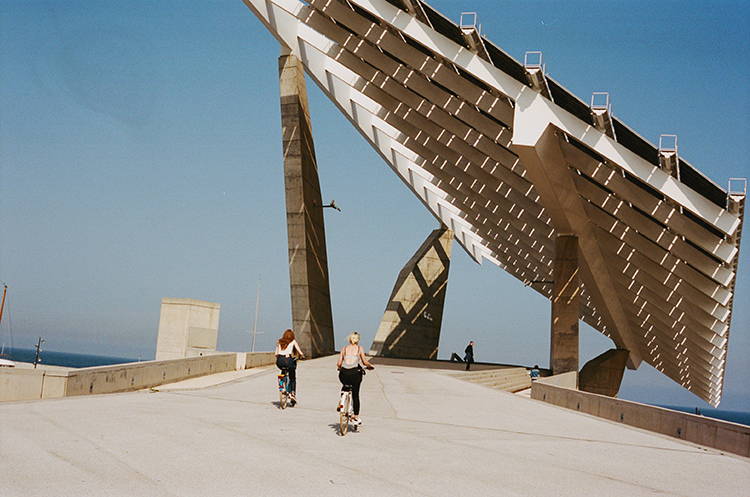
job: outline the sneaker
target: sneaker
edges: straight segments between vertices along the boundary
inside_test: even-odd
[[[351,420],[351,423],[356,426],[358,426],[362,424],[362,422],[360,418],[355,418]]]

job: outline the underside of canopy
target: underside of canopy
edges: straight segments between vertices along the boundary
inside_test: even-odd
[[[550,299],[555,236],[570,232],[580,237],[582,296],[581,319],[629,351],[631,368],[643,360],[714,406],[721,400],[746,191],[725,191],[677,155],[677,147],[656,147],[609,114],[607,106],[586,104],[544,73],[543,63],[518,62],[480,35],[477,25],[455,24],[421,0],[242,0],[281,44],[302,61],[308,74],[440,223],[452,230],[457,241],[475,261],[489,260]]]

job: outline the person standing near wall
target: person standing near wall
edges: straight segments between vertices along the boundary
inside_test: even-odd
[[[474,351],[473,347],[475,342],[470,340],[465,350],[465,355],[464,359],[466,363],[466,371],[469,371],[471,365],[474,361]]]

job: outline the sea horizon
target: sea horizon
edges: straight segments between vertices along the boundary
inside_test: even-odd
[[[133,358],[118,356],[64,352],[60,352],[48,350],[43,350],[40,354],[40,359],[39,363],[45,365],[78,368],[119,364],[133,362],[140,362],[142,358]],[[22,348],[14,347],[5,349],[4,358],[17,362],[34,363],[36,352],[35,348]]]

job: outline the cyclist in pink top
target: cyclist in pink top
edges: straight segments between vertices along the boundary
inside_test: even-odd
[[[365,357],[363,348],[359,346],[360,336],[356,331],[348,336],[348,345],[342,348],[337,365],[339,372],[339,378],[343,387],[347,386],[351,386],[353,405],[353,412],[354,416],[352,422],[357,425],[362,424],[359,418],[360,406],[359,392],[364,372],[362,365],[369,369],[374,369],[374,366]],[[341,410],[343,404],[340,400],[337,410]],[[344,394],[342,387],[342,399]]]

